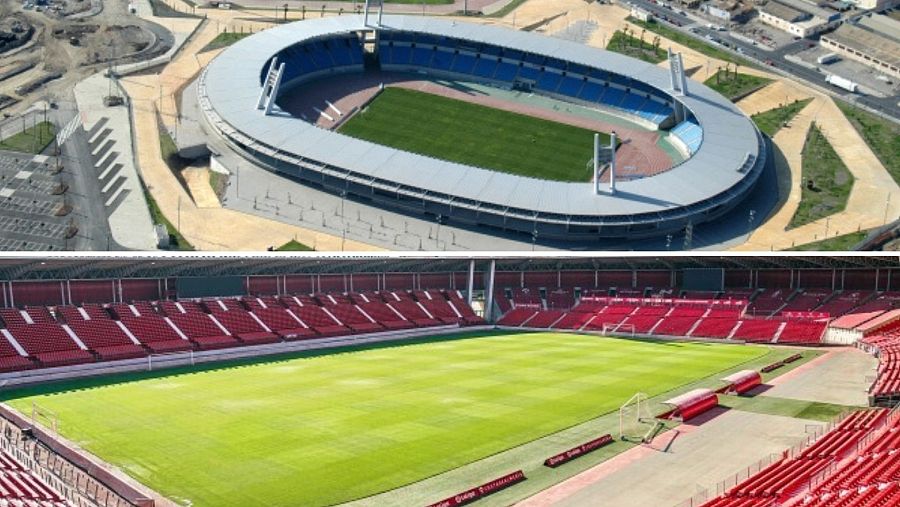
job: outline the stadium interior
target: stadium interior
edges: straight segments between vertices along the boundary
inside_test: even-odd
[[[812,505],[890,505],[899,495],[900,418],[894,408],[900,397],[900,270],[894,257],[753,256],[591,257],[531,258],[527,256],[434,258],[426,256],[316,258],[243,257],[239,256],[174,258],[143,256],[3,260],[0,359],[4,389],[35,388],[86,377],[96,387],[110,374],[151,370],[156,374],[241,358],[283,355],[292,351],[354,346],[388,340],[408,340],[468,329],[505,331],[569,333],[662,343],[687,342],[769,348],[778,351],[778,361],[734,372],[715,386],[690,384],[694,389],[660,402],[653,433],[695,420],[698,428],[732,396],[750,399],[788,377],[835,352],[848,350],[877,359],[877,370],[859,382],[867,384],[866,407],[843,410],[815,435],[726,486],[690,499],[692,505],[727,506]],[[9,505],[164,505],[163,500],[123,474],[99,472],[75,445],[59,437],[57,424],[66,425],[51,409],[34,408],[29,415],[6,404],[0,407],[4,431],[0,436],[0,490]],[[516,485],[531,472],[522,464],[524,476],[497,479],[506,491],[498,502],[509,505],[543,493]],[[564,461],[616,441],[609,436],[552,465],[565,471]],[[429,494],[437,501],[442,493],[481,483],[455,480]],[[562,488],[563,475],[544,487]],[[508,470],[495,469],[483,477],[496,477]]]

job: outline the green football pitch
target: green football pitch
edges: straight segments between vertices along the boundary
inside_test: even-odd
[[[766,355],[767,348],[701,343],[662,343],[555,333],[485,333],[360,349],[350,349],[244,364],[127,375],[33,388],[11,393],[7,403],[28,414],[33,402],[57,414],[60,433],[173,500],[194,506],[323,505],[348,501],[412,483],[613,411],[639,390],[653,396]]]
[[[592,168],[589,164],[593,147],[593,132],[586,129],[409,89],[389,87],[381,92],[369,105],[339,128],[339,132],[358,138],[400,149],[454,162],[520,175],[549,180],[585,182],[592,180]],[[601,142],[608,145],[609,139],[606,134],[601,134]]]

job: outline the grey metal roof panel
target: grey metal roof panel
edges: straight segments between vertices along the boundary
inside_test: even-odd
[[[689,96],[675,97],[694,113],[704,130],[704,138],[700,150],[690,159],[666,172],[647,178],[617,182],[617,195],[593,195],[589,183],[572,183],[542,180],[493,171],[436,159],[348,137],[281,114],[266,116],[254,109],[260,92],[260,76],[267,60],[277,52],[304,39],[364,29],[361,16],[344,16],[311,20],[279,26],[240,41],[220,55],[209,65],[206,82],[207,95],[220,117],[237,130],[279,150],[428,191],[456,195],[460,197],[498,205],[566,215],[621,215],[659,211],[697,202],[724,191],[736,184],[746,175],[737,171],[747,153],[757,153],[756,132],[750,121],[730,102],[700,83],[689,82]],[[492,26],[413,16],[385,16],[383,28],[416,31],[505,46],[566,60],[632,77],[664,91],[669,87],[669,70],[615,53],[564,40]]]

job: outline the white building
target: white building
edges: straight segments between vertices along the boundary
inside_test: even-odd
[[[820,33],[837,25],[840,20],[840,14],[823,9],[814,4],[805,2],[801,0],[770,0],[766,5],[759,7],[759,18],[763,22],[797,37],[808,37]]]

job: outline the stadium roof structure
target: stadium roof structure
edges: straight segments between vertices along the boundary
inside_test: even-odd
[[[489,261],[495,261],[498,271],[563,270],[634,270],[711,268],[750,269],[857,269],[868,268],[899,269],[900,260],[897,256],[864,254],[847,256],[810,255],[798,256],[732,254],[728,256],[708,255],[628,255],[568,254],[551,257],[536,257],[528,253],[495,255],[450,254],[432,255],[417,252],[404,255],[391,254],[337,255],[324,257],[318,254],[181,254],[177,255],[131,254],[112,256],[105,254],[54,255],[50,254],[39,257],[0,256],[0,279],[10,280],[108,279],[113,278],[159,278],[184,276],[273,275],[305,273],[422,272],[467,271],[470,261],[475,260],[479,270],[484,269]]]
[[[616,53],[565,40],[494,26],[415,16],[385,16],[381,26],[365,26],[362,16],[351,15],[295,22],[269,29],[235,43],[212,61],[201,76],[198,88],[199,102],[208,122],[225,137],[281,162],[294,160],[305,172],[314,171],[348,182],[388,192],[414,192],[417,199],[442,202],[478,213],[491,213],[537,223],[629,226],[640,220],[654,228],[677,219],[681,228],[690,220],[703,221],[699,214],[716,212],[728,203],[746,195],[762,171],[765,147],[755,125],[729,100],[700,83],[691,82],[688,95],[672,93],[670,70]],[[279,111],[266,115],[255,107],[262,91],[262,77],[271,58],[282,50],[305,40],[373,30],[411,31],[500,46],[556,58],[633,78],[656,88],[691,111],[703,130],[702,144],[690,158],[667,171],[647,178],[616,182],[617,192],[595,194],[591,183],[552,181],[504,173],[433,158],[361,140],[322,128]]]

